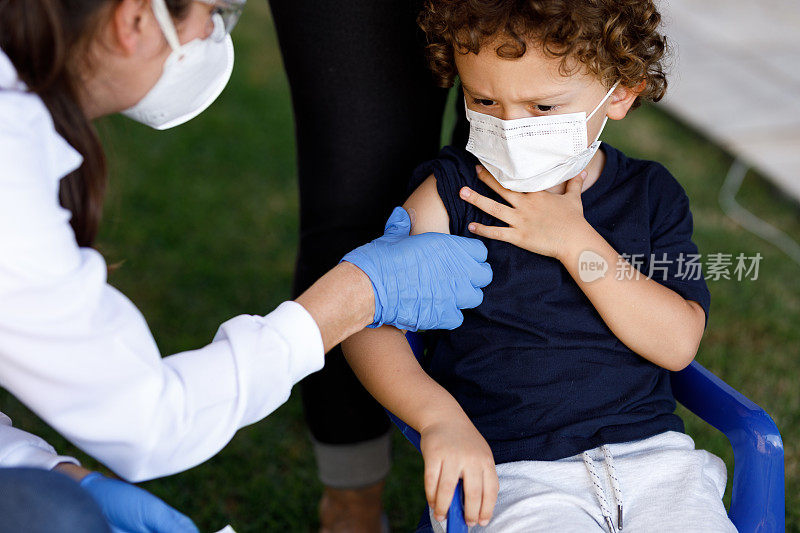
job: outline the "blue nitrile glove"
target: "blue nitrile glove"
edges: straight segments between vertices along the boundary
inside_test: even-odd
[[[182,514],[148,492],[133,485],[121,481],[108,478],[96,472],[92,472],[81,480],[80,485],[95,499],[114,533],[200,533],[190,518]]]
[[[431,329],[454,329],[464,321],[460,309],[476,307],[482,302],[483,294],[480,289],[490,283],[492,278],[491,267],[486,263],[487,249],[483,243],[475,239],[438,233],[426,233],[409,237],[411,222],[406,210],[397,206],[387,222],[383,236],[348,253],[342,260],[354,264],[367,274],[373,285],[375,300],[374,322],[368,327],[376,327],[386,324],[411,331]]]

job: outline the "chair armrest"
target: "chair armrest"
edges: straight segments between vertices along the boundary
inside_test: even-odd
[[[398,428],[403,436],[421,453],[420,442],[420,434],[391,412],[386,409],[386,412],[390,419]]]
[[[673,394],[678,401],[702,419],[725,434],[733,448],[735,461],[732,488],[732,498],[729,516],[739,531],[764,532],[768,531],[783,532],[785,527],[784,494],[784,452],[781,436],[774,422],[764,410],[695,361],[685,369],[671,375]]]

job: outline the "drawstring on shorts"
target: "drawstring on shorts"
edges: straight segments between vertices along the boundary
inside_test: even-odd
[[[614,459],[607,444],[600,447],[603,453],[606,470],[612,486],[617,507],[617,525],[615,526],[605,488],[597,472],[597,467],[594,460],[588,450],[583,452],[582,457],[594,489],[595,494],[600,505],[601,512],[606,522],[610,533],[616,533],[623,530],[623,505],[622,494],[619,483],[619,479],[615,468]]]

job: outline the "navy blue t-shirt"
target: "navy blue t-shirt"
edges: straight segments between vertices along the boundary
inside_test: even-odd
[[[455,330],[429,332],[426,371],[453,395],[492,448],[496,463],[524,460],[557,460],[606,443],[633,441],[671,430],[683,432],[683,421],[673,413],[676,404],[670,388],[669,372],[633,352],[612,333],[591,303],[559,261],[504,242],[481,238],[488,248],[488,259],[494,274],[492,283],[484,289],[484,302],[475,309],[464,311],[464,324]],[[601,144],[607,160],[599,179],[581,195],[585,219],[621,254],[628,254],[645,276],[654,257],[652,278],[685,298],[699,303],[708,317],[710,296],[701,271],[687,267],[692,257],[697,265],[697,249],[691,240],[693,223],[686,194],[674,177],[659,163],[629,158],[609,145]],[[471,221],[498,226],[507,225],[460,199],[458,190],[465,185],[500,202],[504,201],[476,177],[476,157],[461,149],[446,146],[436,159],[422,164],[413,172],[411,191],[432,173],[450,220],[450,234],[475,237],[466,227]],[[606,275],[617,275],[617,265],[610,265]]]

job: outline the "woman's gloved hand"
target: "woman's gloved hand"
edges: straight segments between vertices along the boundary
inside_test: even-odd
[[[354,264],[367,274],[373,285],[375,300],[374,322],[368,327],[376,327],[386,324],[410,331],[430,329],[454,329],[464,321],[460,309],[476,307],[482,302],[483,294],[480,289],[490,283],[492,278],[491,267],[486,263],[487,249],[483,243],[475,239],[438,233],[426,233],[409,237],[411,222],[406,210],[397,206],[387,222],[383,236],[348,253],[342,260]]]
[[[96,472],[92,472],[81,480],[80,484],[97,502],[114,533],[199,533],[197,528],[190,518],[182,514],[148,492],[133,485],[121,481],[108,478]]]

